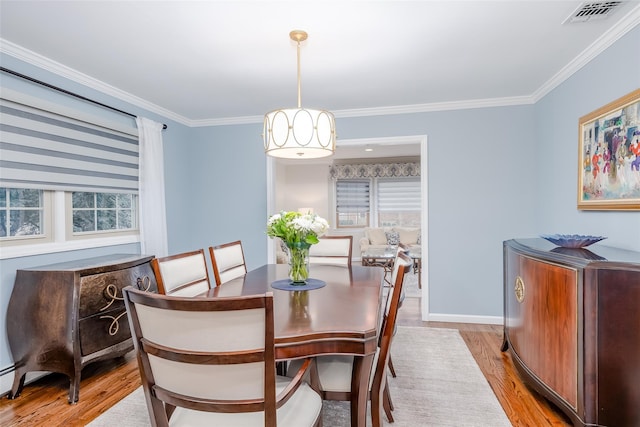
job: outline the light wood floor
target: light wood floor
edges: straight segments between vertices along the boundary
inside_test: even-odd
[[[11,401],[4,395],[0,400],[0,426],[83,426],[140,386],[135,356],[131,352],[125,356],[114,360],[94,363],[86,367],[82,374],[79,402],[72,406],[67,403],[69,380],[62,375],[52,374],[26,386],[21,396]],[[488,325],[421,322],[420,300],[416,298],[406,298],[399,312],[398,324],[404,326],[422,326],[458,329],[513,425],[525,427],[556,426],[570,426],[569,420],[539,395],[525,386],[518,375],[508,355],[501,352],[502,336],[502,326]]]

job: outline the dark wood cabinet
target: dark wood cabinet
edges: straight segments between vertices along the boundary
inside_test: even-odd
[[[584,249],[560,248],[542,239],[519,239],[504,242],[504,334],[503,351],[509,350],[516,368],[527,383],[555,404],[568,415],[575,426],[640,426],[640,253],[613,248],[597,244]]]
[[[133,349],[128,320],[122,296],[122,288],[131,285],[141,289],[157,292],[155,277],[150,265],[151,256],[117,254],[18,270],[7,312],[7,334],[10,348],[16,368],[14,381],[9,397],[16,398],[23,388],[26,373],[33,371],[47,371],[65,374],[70,377],[69,403],[75,403],[79,397],[79,386],[82,368],[88,364],[96,361],[120,356]]]

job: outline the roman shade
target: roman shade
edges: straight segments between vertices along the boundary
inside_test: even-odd
[[[31,188],[48,190],[138,193],[138,138],[136,129],[114,124],[79,111],[13,92],[4,90],[0,99],[0,187]]]
[[[377,188],[377,193],[378,211],[385,212],[410,211],[421,211],[421,184],[419,179],[396,179],[394,180],[379,180]]]
[[[370,180],[338,180],[336,183],[336,209],[338,213],[368,213],[370,204]]]

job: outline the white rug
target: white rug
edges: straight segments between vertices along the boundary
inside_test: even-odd
[[[391,352],[398,378],[389,377],[391,395],[395,406],[393,424],[389,424],[383,415],[384,426],[397,427],[506,427],[511,425],[490,387],[458,332],[454,330],[418,327],[399,327]],[[139,388],[91,423],[89,427],[150,427],[142,389]],[[325,402],[323,413],[323,426],[328,427],[349,426],[349,407],[347,402]],[[370,417],[367,424],[371,426]]]
[[[404,276],[404,280],[403,287],[406,297],[418,297],[418,298],[422,296],[422,290],[418,286],[418,275],[411,270]]]

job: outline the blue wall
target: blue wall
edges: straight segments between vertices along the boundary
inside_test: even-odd
[[[428,190],[429,310],[431,314],[446,315],[502,316],[502,241],[511,237],[533,235],[533,210],[535,203],[530,196],[534,191],[533,164],[522,160],[534,156],[533,106],[512,107],[488,108],[394,116],[372,117],[338,120],[341,138],[348,139],[426,134],[428,138]]]
[[[579,117],[635,89],[640,87],[640,57],[636,54],[640,41],[640,27],[629,33],[534,105],[354,118],[338,118],[337,123],[341,140],[414,135],[428,135],[429,270],[430,313],[445,315],[502,317],[502,241],[515,237],[531,237],[541,233],[567,233],[600,234],[609,237],[606,244],[640,251],[640,212],[586,212],[577,210],[577,126]],[[261,140],[261,124],[192,128],[101,93],[10,57],[2,55],[2,65],[116,107],[169,124],[164,134],[166,191],[169,252],[174,253],[239,239],[243,241],[248,268],[255,268],[267,261],[267,238],[264,231],[266,217],[266,162]],[[0,370],[12,364],[5,333],[5,312],[17,269],[116,252],[136,253],[138,244],[0,260],[0,366]],[[64,103],[72,102],[52,93],[8,77],[3,72],[0,85]],[[84,109],[112,117],[112,113],[84,104]]]
[[[543,234],[550,233],[588,234],[608,236],[602,244],[640,251],[640,212],[592,211],[577,210],[578,172],[578,119],[583,116],[635,90],[640,88],[640,27],[636,27],[541,100],[535,106],[536,152],[536,179],[538,183],[536,199],[536,231]]]

